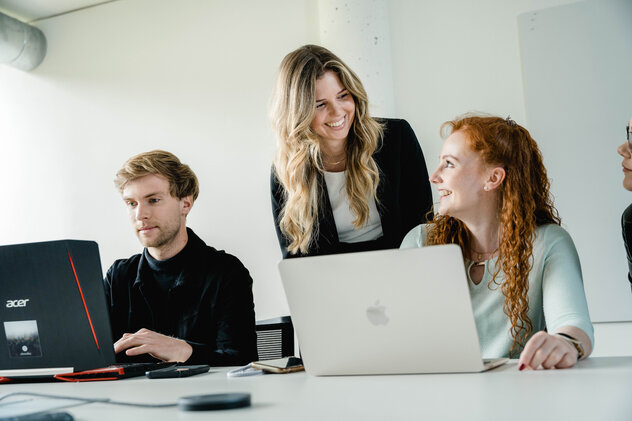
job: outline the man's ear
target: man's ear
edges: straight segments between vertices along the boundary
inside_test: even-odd
[[[489,171],[488,175],[488,179],[485,185],[485,191],[491,191],[497,188],[501,185],[505,178],[506,174],[504,168],[500,167],[494,167]]]
[[[181,211],[182,215],[187,216],[190,211],[191,211],[193,204],[193,199],[192,194],[188,196],[183,197],[180,199],[180,203]]]

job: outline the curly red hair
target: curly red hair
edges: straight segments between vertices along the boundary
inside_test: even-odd
[[[489,285],[499,285],[505,298],[504,311],[510,319],[513,342],[509,355],[515,355],[518,347],[522,348],[534,330],[528,314],[529,305],[528,298],[528,276],[531,269],[531,260],[536,227],[552,223],[559,225],[561,221],[550,194],[550,185],[539,148],[527,130],[508,118],[477,116],[468,115],[443,124],[441,129],[444,135],[460,131],[466,134],[469,146],[480,155],[485,164],[502,167],[507,175],[499,189],[499,200],[498,217],[500,226],[499,253],[494,273]],[[471,254],[471,234],[462,222],[454,218],[436,214],[432,224],[428,225],[428,244],[459,244],[465,257]],[[495,280],[501,269],[506,279],[500,284]]]

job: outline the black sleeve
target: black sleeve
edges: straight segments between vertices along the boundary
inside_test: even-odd
[[[106,274],[103,280],[104,286],[104,290],[106,298],[106,304],[108,308],[108,312],[109,311],[111,310],[112,292],[111,294],[112,284],[112,271],[113,266],[111,266],[106,273]]]
[[[117,297],[121,295],[122,291],[116,291],[121,288],[117,274],[118,260],[109,268],[104,279],[104,287],[106,299],[106,305],[108,310],[111,327],[113,342],[116,342],[126,331],[126,318],[128,313],[127,309],[117,308]]]
[[[623,213],[622,218],[622,233],[626,252],[629,271],[628,275],[628,279],[630,283],[632,289],[632,205],[629,205]]]
[[[270,178],[272,210],[276,232],[283,259],[290,257],[288,250],[288,243],[286,238],[281,231],[279,223],[279,220],[283,202],[283,187],[278,181],[274,173],[274,170],[272,170]]]
[[[254,306],[252,287],[253,282],[248,271],[238,259],[226,254],[227,260],[225,264],[228,268],[220,281],[215,300],[213,313],[218,316],[215,322],[216,339],[214,345],[186,341],[193,347],[193,352],[187,363],[194,364],[208,364],[214,366],[221,366],[242,365],[257,360],[256,332]]]
[[[419,224],[427,222],[428,218],[432,218],[429,214],[432,210],[432,193],[427,169],[424,156],[416,136],[410,124],[406,120],[401,120],[402,124],[401,133],[401,175],[400,196],[402,199],[402,227],[404,236],[413,228]]]

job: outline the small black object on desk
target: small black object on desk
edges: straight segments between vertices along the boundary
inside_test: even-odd
[[[213,394],[188,396],[182,397],[178,399],[178,409],[186,411],[196,411],[215,410],[230,409],[246,407],[251,405],[251,395],[248,393],[226,393],[222,394]]]

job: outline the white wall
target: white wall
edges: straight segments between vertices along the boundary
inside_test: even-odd
[[[116,2],[37,23],[47,36],[49,48],[45,62],[31,74],[0,66],[0,175],[1,183],[0,220],[0,244],[68,238],[91,239],[99,242],[104,271],[117,258],[127,257],[140,250],[119,195],[113,187],[112,178],[128,156],[158,147],[174,152],[198,174],[202,190],[187,223],[208,243],[240,257],[254,278],[257,316],[263,318],[288,312],[275,265],[281,256],[273,227],[269,195],[269,173],[275,142],[267,117],[267,106],[278,66],[284,54],[304,43],[318,43],[316,4],[311,1],[275,1],[137,0]]]
[[[570,5],[522,14],[519,19],[526,110],[530,130],[536,139],[542,139],[541,147],[552,183],[552,190],[564,224],[574,237],[582,264],[585,286],[593,321],[632,320],[632,297],[626,275],[628,271],[621,233],[621,213],[630,204],[631,194],[622,188],[621,157],[614,151],[625,139],[622,129],[632,114],[632,104],[629,88],[632,84],[632,2],[628,0],[589,0]]]
[[[403,117],[409,120],[416,131],[430,169],[436,167],[442,143],[438,130],[442,123],[466,112],[484,112],[504,116],[509,115],[520,124],[526,124],[517,15],[528,11],[573,2],[568,0],[482,0],[476,1],[460,0],[426,1],[392,0],[390,4],[392,50],[397,111]]]
[[[104,270],[116,258],[129,256],[140,249],[126,219],[125,210],[111,182],[115,172],[130,155],[157,147],[172,151],[197,172],[203,189],[188,222],[208,243],[239,256],[254,276],[257,318],[286,314],[287,308],[275,266],[280,256],[272,224],[269,200],[268,177],[275,141],[267,119],[267,106],[277,68],[284,54],[305,43],[319,43],[324,22],[319,21],[319,11],[331,4],[329,0],[277,1],[134,0],[113,3],[36,23],[48,36],[49,54],[41,66],[31,74],[0,66],[0,171],[2,200],[0,204],[0,244],[66,238],[95,239],[100,245]],[[393,98],[374,110],[374,115],[388,115],[392,103],[395,115],[409,119],[421,142],[430,169],[435,167],[441,144],[438,129],[441,123],[469,110],[511,115],[520,124],[526,124],[517,23],[519,13],[571,2],[563,0],[456,0],[434,1],[388,0],[380,26],[389,28],[393,77],[375,85],[367,83],[370,98],[380,104],[383,90],[393,86]],[[327,39],[325,45],[351,63],[355,59],[342,36]],[[357,62],[356,73],[369,75],[372,69]]]
[[[355,71],[369,94],[371,115],[383,117],[397,117],[393,84],[393,60],[391,54],[391,25],[389,11],[389,0],[318,0],[319,36],[320,44],[330,49]]]
[[[611,322],[607,323],[594,323],[594,328],[595,346],[591,355],[595,357],[626,356],[632,355],[632,323],[628,322]]]

